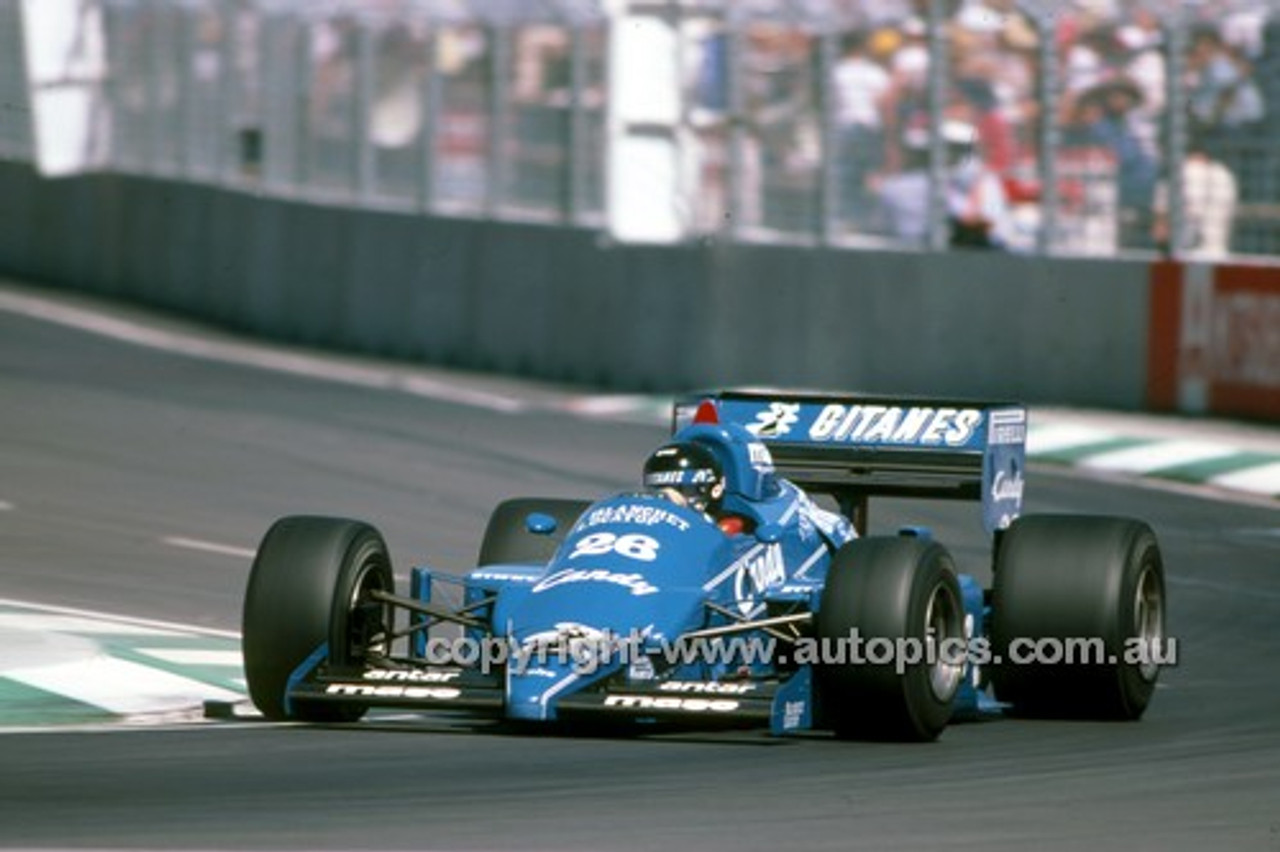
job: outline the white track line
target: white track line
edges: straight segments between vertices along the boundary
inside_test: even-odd
[[[251,560],[255,558],[256,550],[236,546],[177,536],[162,538],[163,543],[179,548]]]
[[[44,613],[56,614],[91,619],[94,624],[111,623],[117,625],[129,625],[135,628],[141,627],[169,633],[212,636],[224,638],[239,639],[241,634],[233,631],[221,630],[158,620],[123,616],[77,608],[58,606],[4,598],[0,598],[0,607],[6,606]],[[118,632],[140,633],[137,629]],[[98,632],[105,632],[110,628],[100,627]]]
[[[217,341],[194,336],[189,332],[171,332],[47,299],[0,289],[0,309],[131,344],[202,359],[357,386],[399,391],[417,396],[504,413],[513,413],[527,409],[526,403],[513,397],[479,390],[412,374],[403,369],[390,369],[352,365],[334,358],[291,352],[261,344]]]
[[[0,630],[19,630],[43,633],[65,633],[87,636],[154,636],[171,637],[184,635],[185,631],[174,629],[158,628],[154,626],[79,615],[56,613],[6,613],[0,613]]]

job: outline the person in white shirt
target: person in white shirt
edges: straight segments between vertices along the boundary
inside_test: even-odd
[[[1182,188],[1182,234],[1176,245],[1172,241],[1169,212],[1169,192],[1167,184],[1158,186],[1155,199],[1155,242],[1168,250],[1177,250],[1191,257],[1202,259],[1219,259],[1229,255],[1232,224],[1238,199],[1238,184],[1236,178],[1226,166],[1210,157],[1201,138],[1193,135],[1181,170]]]
[[[849,37],[843,58],[836,64],[833,73],[836,118],[840,129],[841,147],[840,167],[842,208],[845,221],[864,231],[871,220],[874,207],[868,184],[870,178],[883,164],[884,142],[883,102],[891,86],[890,74],[870,55],[865,34],[856,33]]]

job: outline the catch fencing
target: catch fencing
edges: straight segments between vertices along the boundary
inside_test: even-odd
[[[925,250],[975,244],[1038,255],[1113,256],[1126,253],[1217,259],[1280,258],[1280,17],[1275,0],[1108,2],[1104,0],[670,0],[613,4],[597,0],[72,0],[74,34],[59,41],[67,73],[41,76],[32,57],[45,50],[29,16],[49,0],[0,0],[0,158],[38,162],[60,132],[57,93],[76,83],[89,106],[73,169],[147,176],[339,206],[608,229],[611,31],[621,8],[653,14],[678,31],[681,157],[692,178],[689,192],[671,202],[688,207],[686,238]]]

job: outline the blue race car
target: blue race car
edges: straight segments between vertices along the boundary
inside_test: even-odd
[[[264,535],[249,580],[243,612],[243,648],[250,698],[267,719],[355,722],[371,707],[468,712],[491,718],[571,725],[600,722],[630,726],[762,726],[777,734],[827,728],[842,737],[932,741],[951,720],[995,713],[1137,720],[1152,696],[1164,644],[1165,587],[1159,545],[1146,523],[1117,517],[1022,516],[1027,411],[1019,405],[815,395],[723,392],[676,403],[672,437],[644,464],[643,489],[591,501],[527,498],[504,501],[491,515],[475,569],[461,578],[415,566],[407,590],[396,591],[386,545],[376,529],[355,520],[299,516],[282,518]],[[978,501],[992,541],[990,589],[958,569],[950,553],[922,527],[868,535],[869,498],[883,496]]]

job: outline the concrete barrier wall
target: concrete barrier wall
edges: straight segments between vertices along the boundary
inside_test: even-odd
[[[567,228],[436,218],[322,207],[188,185],[111,175],[42,182],[22,165],[0,164],[0,270],[12,276],[162,307],[275,339],[626,390],[670,390],[723,384],[775,383],[883,392],[1011,397],[1034,401],[1137,409],[1146,400],[1148,265],[1122,261],[1033,259],[985,253],[895,253],[716,243],[671,247],[606,245],[595,232]]]

